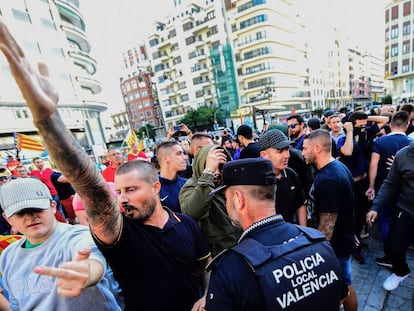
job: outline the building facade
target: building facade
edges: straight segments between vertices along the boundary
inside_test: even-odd
[[[93,77],[97,66],[96,62],[90,54],[91,46],[85,32],[85,21],[79,9],[79,0],[58,0],[52,1],[42,0],[26,1],[20,0],[14,1],[0,0],[0,14],[2,19],[9,27],[33,64],[41,61],[47,63],[50,69],[50,77],[56,87],[59,94],[58,109],[65,123],[72,131],[82,145],[86,148],[105,144],[105,137],[99,113],[107,109],[107,104],[99,100],[97,96],[101,90],[101,83]],[[0,61],[0,149],[7,150],[13,150],[13,133],[35,134],[35,130],[30,113],[18,88],[13,79],[5,59],[1,56]]]
[[[303,26],[298,18],[294,4],[288,1],[272,0],[234,0],[228,2],[226,7],[227,19],[230,29],[230,38],[235,54],[237,75],[241,97],[241,112],[243,116],[252,114],[253,108],[260,109],[264,107],[269,111],[273,110],[279,118],[294,112],[300,113],[311,110],[309,79],[309,68],[306,42],[300,39],[304,31]]]
[[[222,73],[227,70],[214,73],[212,69],[214,57],[219,50],[223,51],[227,49],[227,38],[221,0],[205,0],[203,1],[177,1],[174,11],[171,15],[160,21],[155,22],[155,31],[148,37],[149,49],[149,57],[151,61],[159,101],[167,128],[180,122],[186,112],[190,109],[196,109],[202,106],[219,107],[220,99],[224,103],[225,92],[234,86],[234,72],[228,71],[231,77],[223,79]],[[220,84],[221,93],[217,92],[217,84]],[[227,62],[232,61],[227,58]],[[219,77],[221,81],[216,81]]]
[[[120,80],[121,93],[122,93],[127,115],[131,129],[138,130],[143,127],[151,126],[156,132],[157,136],[165,136],[165,126],[161,107],[159,103],[157,88],[153,78],[154,75],[147,54],[146,46],[142,44],[134,47],[123,53],[123,68],[124,73]]]
[[[412,102],[414,98],[414,66],[413,55],[414,42],[413,29],[413,0],[406,1],[393,1],[389,3],[385,10],[385,78],[393,82],[393,90],[391,94],[394,103],[397,104],[404,102]]]

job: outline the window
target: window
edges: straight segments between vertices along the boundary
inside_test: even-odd
[[[50,30],[56,30],[56,27],[54,22],[53,21],[42,18],[41,19],[41,25],[46,28]]]
[[[398,26],[396,25],[397,26],[393,26],[391,30],[391,39],[394,39],[398,37],[398,32],[399,34],[398,30]]]
[[[391,57],[397,56],[398,54],[398,45],[396,44],[392,46],[391,49]]]
[[[257,24],[255,23],[260,23],[264,22],[268,20],[268,18],[266,14],[262,14],[253,17],[240,23],[240,29],[243,29],[252,25]]]
[[[410,22],[405,22],[403,25],[403,33],[404,37],[405,35],[409,35],[410,33]]]
[[[410,72],[409,71],[409,64],[403,64],[402,67],[402,73]]]
[[[141,97],[147,97],[148,95],[147,90],[141,90]]]
[[[14,16],[16,20],[19,20],[24,22],[31,23],[30,15],[26,12],[15,9],[12,9],[13,16]]]
[[[146,111],[146,116],[149,117],[153,116],[152,115],[152,112],[149,110]]]
[[[408,41],[404,41],[403,44],[402,49],[402,53],[405,54],[409,53],[410,51],[410,42]]]

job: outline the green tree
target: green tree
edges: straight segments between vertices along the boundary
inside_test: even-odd
[[[382,98],[382,104],[385,105],[391,105],[392,103],[392,99],[391,95],[386,95],[386,96]]]
[[[184,124],[193,131],[197,131],[207,129],[213,129],[214,121],[214,116],[216,112],[217,121],[219,125],[224,125],[225,119],[225,112],[221,109],[214,107],[209,107],[203,106],[196,109],[189,109],[180,122]]]
[[[142,126],[138,131],[135,131],[137,136],[139,139],[143,139],[146,135],[147,137],[147,130],[148,132],[149,138],[155,140],[156,134],[156,133],[153,126],[150,124],[146,124],[146,126]]]

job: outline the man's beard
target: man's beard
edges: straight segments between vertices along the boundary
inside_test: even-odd
[[[154,198],[150,198],[152,199],[145,200],[139,208],[136,207],[131,205],[125,204],[122,205],[126,212],[129,208],[130,209],[135,211],[135,213],[131,215],[127,215],[127,217],[129,217],[140,223],[142,223],[146,221],[154,212],[156,207],[156,201]]]

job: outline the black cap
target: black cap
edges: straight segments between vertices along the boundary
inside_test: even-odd
[[[285,134],[281,131],[277,129],[273,129],[273,130],[266,131],[260,139],[259,143],[260,147],[260,151],[266,150],[270,148],[281,150],[286,148],[290,146],[293,142],[289,140]]]
[[[276,184],[276,179],[272,164],[269,160],[260,158],[245,158],[247,159],[236,160],[225,163],[223,167],[222,178],[223,184],[214,190],[210,192],[210,195],[213,195],[218,192],[224,190],[227,186],[242,185],[267,185]]]

